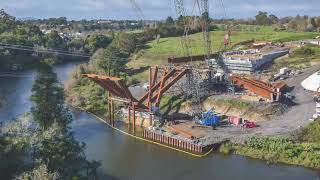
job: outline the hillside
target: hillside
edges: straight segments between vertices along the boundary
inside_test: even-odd
[[[183,51],[181,47],[181,37],[170,37],[168,38],[160,38],[159,43],[155,40],[148,43],[140,50],[136,53],[131,56],[131,60],[128,64],[128,68],[134,68],[138,69],[144,67],[160,64],[164,64],[167,62],[167,58],[171,56],[184,56]],[[313,38],[320,33],[308,32],[276,32],[272,30],[271,26],[269,27],[264,27],[254,32],[250,31],[233,31],[231,35],[231,44],[234,45],[241,42],[251,40],[257,40],[277,42],[282,42]],[[204,54],[203,41],[202,33],[198,33],[190,35],[190,39],[192,46],[192,54],[197,55]],[[212,31],[210,33],[212,41],[212,48],[214,52],[222,49],[223,45],[223,40],[225,31]],[[139,80],[143,79],[146,80],[148,74],[145,70],[144,72],[134,75],[133,79]]]

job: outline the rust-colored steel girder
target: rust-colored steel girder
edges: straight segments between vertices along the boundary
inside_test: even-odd
[[[145,101],[146,101],[150,111],[151,111],[151,107],[153,103],[157,107],[159,106],[162,95],[189,71],[189,69],[187,68],[167,67],[159,67],[155,66],[150,69],[149,78],[149,85],[148,92],[147,92],[140,98],[138,102],[143,105]]]
[[[158,92],[155,96],[151,98],[151,102],[155,101],[155,105],[158,106],[159,106],[160,102],[160,98],[163,94],[165,92],[171,87],[179,80],[190,70],[187,69],[185,69],[183,70],[174,76],[171,81],[169,81],[165,86],[164,84],[160,86],[160,88]]]
[[[151,87],[149,87],[149,91],[151,91],[151,93],[153,93],[160,87],[161,83],[162,82],[167,80],[174,75],[177,70],[175,68],[171,70],[168,72],[169,71],[165,71],[164,75],[162,76],[160,81],[156,83]],[[140,103],[142,103],[148,98],[149,92],[145,93],[139,100]],[[155,81],[156,77],[155,79],[154,77],[154,83]]]
[[[251,79],[241,76],[236,75],[232,75],[231,77],[230,75],[230,80],[236,85],[248,90],[260,96],[270,100],[272,101],[276,101],[279,100],[279,96],[280,96],[283,90],[286,85],[284,82],[280,82],[274,85],[261,81],[253,79]]]
[[[128,99],[132,102],[137,102],[137,101],[133,96],[126,85],[124,80],[120,78],[113,77],[101,75],[89,74],[82,74],[83,77],[86,77],[90,79],[95,82],[108,91],[112,94],[116,96],[124,99]]]
[[[151,111],[152,104],[159,106],[162,95],[180,79],[187,73],[191,70],[187,68],[165,67],[159,67],[155,66],[150,69],[150,75],[148,92],[147,92],[138,100],[134,98],[128,87],[123,79],[119,78],[102,75],[88,74],[82,74],[82,76],[90,79],[95,82],[108,91],[113,95],[121,99],[121,102],[130,102],[129,105],[131,106],[135,106],[135,108],[145,109]],[[159,81],[157,83],[158,74],[161,69],[162,74]],[[144,104],[147,99],[147,106]]]
[[[145,100],[147,100],[147,104],[149,108],[149,110],[153,103],[154,105],[158,107],[160,103],[162,95],[189,71],[189,69],[185,68],[180,68],[154,67],[156,68],[151,68],[150,77],[150,86],[148,92],[143,95],[139,100],[139,103],[143,104]],[[157,75],[160,68],[164,72],[161,76],[159,81],[157,83]]]

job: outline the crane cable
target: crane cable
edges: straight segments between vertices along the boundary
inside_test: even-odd
[[[145,18],[145,17],[141,9],[138,5],[135,0],[130,0],[133,10],[137,13],[138,17],[139,15],[142,21],[143,20],[144,22]]]

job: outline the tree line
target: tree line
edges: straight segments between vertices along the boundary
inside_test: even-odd
[[[17,50],[13,49],[0,48],[0,56],[2,60],[0,63],[0,69],[12,69],[12,65],[18,65],[23,67],[38,64],[41,59],[49,58],[56,62],[60,62],[68,60],[82,60],[85,58],[78,57],[66,56],[53,53],[54,54],[43,54],[37,53],[37,50],[46,48],[53,49],[59,51],[66,51],[76,53],[94,53],[98,48],[102,48],[106,47],[110,43],[112,38],[111,35],[106,35],[96,34],[87,36],[86,38],[66,37],[58,33],[58,31],[53,30],[47,33],[42,32],[37,25],[32,23],[28,22],[17,21],[15,17],[8,15],[4,10],[0,10],[0,43],[5,44],[14,45],[19,47],[21,46],[34,48],[35,52]]]
[[[272,26],[274,31],[319,31],[320,29],[320,17],[313,17],[305,15],[304,16],[298,15],[294,17],[290,16],[284,17],[277,17],[277,16],[273,14],[269,14],[268,12],[259,11],[257,15],[253,18],[243,19],[216,19],[212,20],[212,23],[217,24],[223,24],[231,26],[229,27],[234,27],[238,25],[253,25],[268,26]]]

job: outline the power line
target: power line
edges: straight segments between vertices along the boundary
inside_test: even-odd
[[[49,49],[43,48],[39,49],[35,47],[29,46],[18,45],[10,44],[0,43],[0,48],[10,49],[26,51],[40,53],[54,54],[61,55],[70,56],[81,57],[85,57],[89,58],[92,56],[89,54],[84,54],[74,53],[67,51],[58,51],[53,49]]]
[[[45,48],[38,46],[31,46],[23,45],[11,44],[0,42],[0,45],[4,45],[9,46],[19,47],[33,49],[43,49],[48,51],[52,51],[56,52],[57,51],[67,53],[72,53],[72,52],[64,50],[57,49]],[[84,54],[82,53],[75,53],[78,54]]]

